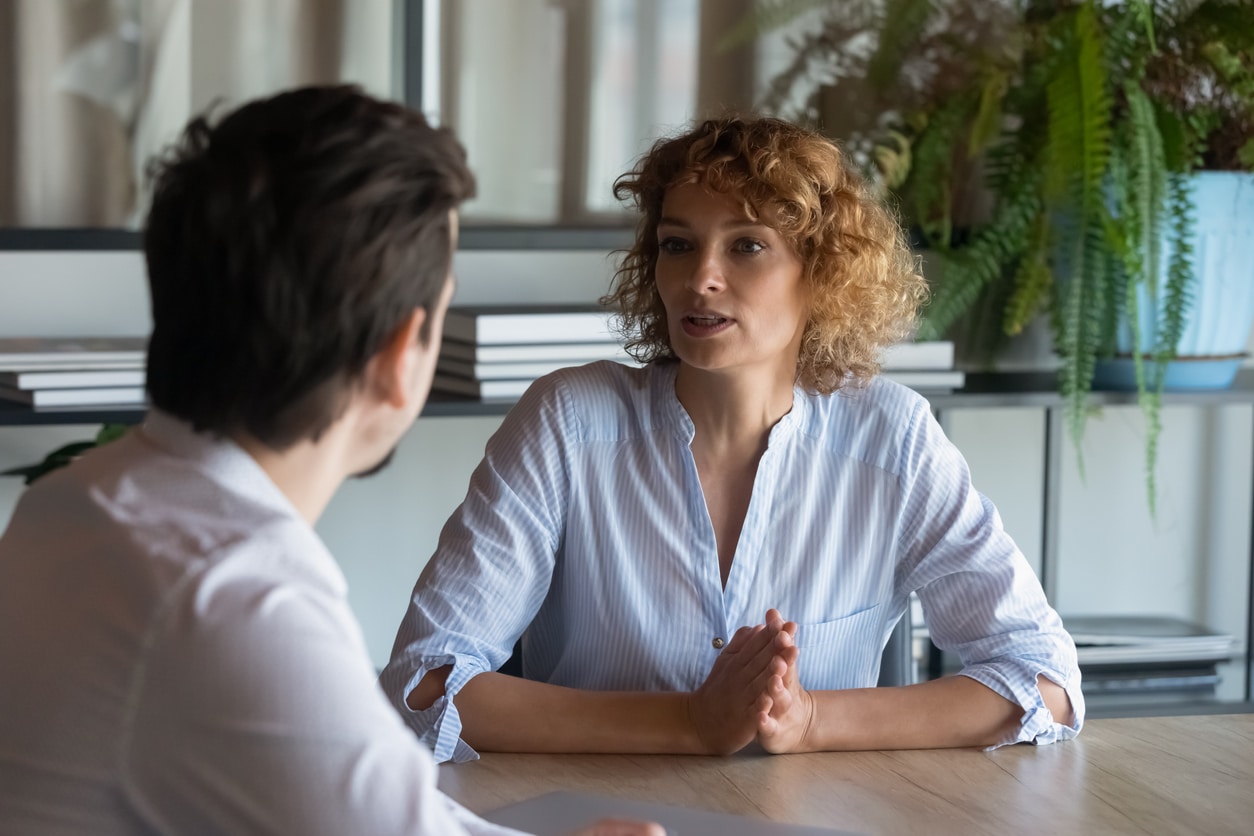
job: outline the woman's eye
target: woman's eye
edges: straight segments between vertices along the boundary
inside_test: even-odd
[[[668,254],[675,254],[685,252],[688,248],[687,242],[682,239],[674,237],[665,237],[659,243],[659,251]]]
[[[761,242],[753,239],[741,239],[736,242],[735,248],[737,252],[745,254],[755,254],[765,249],[765,245]]]

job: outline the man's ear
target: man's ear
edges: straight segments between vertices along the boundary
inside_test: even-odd
[[[419,336],[428,316],[427,309],[418,307],[399,325],[368,364],[368,387],[383,400],[396,408],[403,408],[413,395],[413,382],[421,353],[433,348],[421,341]]]

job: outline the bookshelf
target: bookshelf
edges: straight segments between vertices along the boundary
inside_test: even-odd
[[[23,404],[0,400],[0,426],[43,426],[118,423],[134,424],[142,421],[145,411],[142,407],[130,406],[91,406],[35,409]],[[422,412],[423,417],[504,416],[512,405],[509,401],[482,401],[432,392]]]
[[[924,392],[943,426],[946,415],[956,410],[1007,407],[1041,410],[1044,416],[1042,446],[1044,459],[1042,493],[1041,581],[1050,600],[1057,601],[1058,571],[1058,541],[1064,423],[1063,404],[1056,391],[1054,374],[1046,372],[1010,372],[1002,373],[968,373],[962,389]],[[0,426],[97,424],[102,423],[138,423],[144,415],[141,407],[91,407],[36,410],[24,405],[0,401]],[[1245,635],[1235,637],[1242,646],[1237,662],[1244,672],[1243,702],[1180,703],[1167,708],[1155,705],[1152,711],[1175,713],[1250,710],[1254,703],[1254,540],[1252,536],[1247,561],[1250,568],[1245,610]],[[1230,389],[1218,390],[1176,391],[1164,393],[1163,403],[1204,407],[1254,405],[1254,369],[1243,369]],[[484,402],[442,393],[433,393],[423,411],[422,417],[503,416],[513,404],[509,401]],[[1095,406],[1136,404],[1136,393],[1101,391],[1090,395]],[[1251,481],[1254,485],[1254,462],[1250,463]],[[934,673],[940,661],[934,660]]]
[[[1044,457],[1041,512],[1040,579],[1049,600],[1058,602],[1059,537],[1065,421],[1062,402],[1057,392],[1055,375],[1047,372],[1017,373],[968,373],[964,387],[951,393],[939,393],[928,397],[934,412],[944,427],[946,415],[953,410],[1008,407],[1040,410],[1043,414],[1042,449]],[[1252,532],[1246,563],[1249,571],[1245,596],[1245,634],[1236,636],[1240,651],[1236,659],[1243,673],[1242,702],[1178,699],[1138,707],[1134,701],[1122,706],[1115,699],[1108,710],[1100,700],[1090,710],[1090,716],[1120,716],[1137,713],[1206,713],[1225,710],[1254,710],[1254,536]],[[1163,404],[1208,407],[1254,405],[1254,369],[1242,369],[1230,388],[1217,390],[1180,390],[1163,393]],[[1098,391],[1091,394],[1090,403],[1095,406],[1136,405],[1136,392]],[[934,648],[928,662],[928,676],[935,676],[943,672],[943,662]],[[1254,486],[1254,462],[1250,462],[1251,482]]]

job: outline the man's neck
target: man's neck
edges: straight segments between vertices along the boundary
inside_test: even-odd
[[[237,436],[233,440],[252,457],[308,523],[314,525],[345,477],[342,456],[338,455],[338,435],[328,432],[316,442],[304,440],[283,451],[277,451],[248,435]]]

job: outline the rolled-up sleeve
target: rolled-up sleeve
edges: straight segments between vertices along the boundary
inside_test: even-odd
[[[534,383],[486,445],[485,457],[473,473],[465,499],[444,526],[435,552],[419,575],[380,684],[409,726],[432,751],[437,761],[461,762],[479,757],[461,738],[462,723],[454,702],[459,691],[476,675],[501,668],[547,595],[562,539],[569,486],[565,449],[575,431],[569,402],[558,380],[549,376]],[[443,696],[423,711],[410,709],[407,698],[429,671],[452,665]]]
[[[461,718],[452,699],[472,677],[488,669],[482,659],[451,654],[438,655],[419,657],[416,665],[411,661],[403,666],[414,671],[402,688],[394,693],[385,685],[385,689],[406,723],[418,736],[420,741],[431,751],[437,762],[461,762],[476,759],[479,754],[461,739]],[[426,709],[416,710],[409,707],[407,698],[428,671],[452,664],[453,669],[445,683],[445,693]],[[400,670],[394,657],[384,675],[395,667]]]
[[[917,590],[932,641],[941,649],[957,653],[963,664],[959,673],[976,680],[1024,710],[1018,729],[996,746],[1020,742],[1047,743],[1074,738],[1083,723],[1085,709],[1075,643],[1046,597],[1037,577],[1004,527],[994,505],[974,488],[966,463],[924,406],[915,415],[903,449],[902,487],[904,496],[899,529],[900,558],[898,580],[904,594]],[[1043,701],[1036,681],[1042,676],[1063,687],[1072,702],[1073,718],[1053,718]]]

